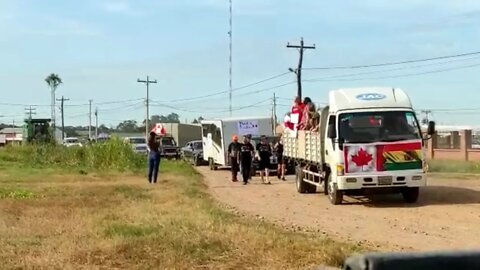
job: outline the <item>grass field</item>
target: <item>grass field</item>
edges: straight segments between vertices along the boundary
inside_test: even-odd
[[[2,269],[22,268],[33,269],[243,269],[253,268],[274,269],[298,269],[321,264],[340,265],[346,256],[356,251],[356,247],[335,242],[315,235],[290,232],[255,219],[241,218],[219,207],[207,194],[200,176],[189,166],[183,163],[165,162],[162,166],[161,181],[156,185],[149,185],[136,169],[119,172],[110,168],[99,170],[90,169],[83,164],[65,165],[62,160],[55,166],[47,162],[40,166],[27,166],[24,155],[12,155],[4,152],[0,154],[1,165],[0,172],[0,259]]]
[[[464,161],[460,161],[438,160],[430,160],[429,163],[429,171],[433,173],[451,173],[474,174],[480,174],[480,162],[476,162],[472,161],[468,162]]]

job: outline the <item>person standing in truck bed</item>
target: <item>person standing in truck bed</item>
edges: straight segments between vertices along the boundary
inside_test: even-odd
[[[244,185],[248,184],[248,180],[250,179],[252,166],[252,161],[254,154],[254,148],[252,144],[250,142],[247,136],[244,136],[244,141],[240,148],[240,163]]]

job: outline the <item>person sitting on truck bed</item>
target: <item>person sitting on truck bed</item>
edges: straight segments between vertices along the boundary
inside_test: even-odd
[[[272,154],[272,149],[268,141],[267,140],[266,136],[262,136],[261,139],[260,143],[257,144],[256,149],[258,154],[259,160],[259,167],[261,179],[264,184],[271,184],[269,180],[270,156],[271,158]],[[264,176],[266,176],[266,181],[264,177]]]
[[[313,104],[313,102],[310,107],[309,116],[309,122],[307,130],[309,130],[312,132],[317,132],[319,131],[320,123],[320,115]]]
[[[305,106],[301,101],[301,99],[297,96],[296,98],[295,96],[294,104],[291,109],[291,115],[298,115],[298,119],[297,128],[298,129],[300,123],[301,123]]]
[[[239,169],[239,156],[241,144],[238,141],[238,137],[239,136],[235,135],[232,138],[232,142],[229,144],[228,149],[228,153],[230,160],[231,169],[232,177],[232,182],[238,182],[237,177]]]
[[[315,110],[315,106],[312,101],[309,97],[305,97],[303,103],[304,105],[302,113],[302,117],[300,122],[299,129],[304,130],[309,130],[310,128],[308,127],[310,120],[310,111],[313,106],[313,111]]]

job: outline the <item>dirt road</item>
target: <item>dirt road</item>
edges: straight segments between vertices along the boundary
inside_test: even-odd
[[[229,171],[210,171],[205,167],[199,167],[199,172],[203,174],[213,196],[222,202],[244,213],[258,216],[283,225],[309,228],[336,239],[364,243],[386,250],[435,250],[480,248],[480,182],[472,177],[458,177],[454,178],[430,177],[428,186],[421,191],[419,203],[412,205],[404,204],[401,196],[392,195],[367,198],[346,198],[347,203],[339,206],[334,206],[329,203],[328,198],[321,193],[313,194],[300,194],[296,192],[292,176],[285,182],[274,180],[271,185],[261,185],[259,179],[254,178],[252,184],[245,186],[239,183],[229,182]]]

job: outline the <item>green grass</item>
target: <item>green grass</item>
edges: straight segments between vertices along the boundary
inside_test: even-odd
[[[462,161],[433,160],[429,162],[429,172],[434,173],[454,173],[475,174],[480,174],[480,162],[476,162],[470,161],[472,162]]]
[[[324,237],[313,234],[291,232],[269,223],[253,218],[240,217],[222,208],[209,195],[200,175],[188,164],[181,162],[162,162],[159,182],[156,186],[148,184],[144,176],[134,173],[145,168],[144,163],[129,167],[121,172],[118,168],[131,158],[134,162],[138,158],[129,154],[121,155],[118,162],[108,154],[95,158],[102,166],[94,166],[87,157],[98,150],[60,150],[54,154],[56,148],[39,150],[34,145],[24,148],[10,148],[0,154],[0,159],[9,164],[0,174],[0,225],[0,262],[5,269],[19,268],[50,269],[111,269],[250,269],[254,268],[273,269],[303,269],[323,264],[339,266],[347,256],[361,250],[357,246],[336,242]],[[52,155],[33,167],[27,165],[40,157],[28,157],[28,151],[48,152]],[[69,156],[64,160],[60,158],[76,151],[83,151],[82,160],[75,162]],[[127,150],[112,150],[117,155]],[[87,174],[81,173],[79,169],[86,170]],[[124,146],[116,145],[120,149]]]

